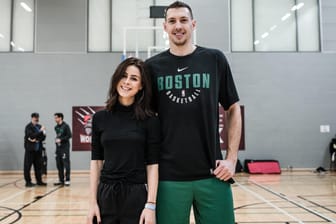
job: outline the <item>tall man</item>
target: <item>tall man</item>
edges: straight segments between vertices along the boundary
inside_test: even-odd
[[[53,184],[56,186],[61,185],[70,186],[70,141],[69,141],[72,136],[72,134],[69,126],[67,123],[63,121],[64,115],[61,113],[56,113],[55,112],[54,117],[56,124],[55,128],[56,136],[55,140],[56,146],[56,163],[58,171],[59,181]],[[64,175],[64,169],[65,171],[65,178]]]
[[[25,129],[24,146],[25,150],[24,163],[24,178],[26,183],[25,186],[28,187],[32,187],[36,185],[32,182],[30,172],[32,164],[34,167],[35,176],[36,180],[36,184],[40,186],[46,186],[47,184],[42,181],[41,173],[42,161],[42,150],[43,146],[42,143],[46,137],[46,128],[39,124],[39,113],[31,113],[31,122],[26,125]]]
[[[238,103],[239,99],[228,63],[223,53],[218,50],[192,45],[192,33],[196,25],[190,6],[182,2],[176,1],[166,8],[165,14],[164,29],[169,37],[170,49],[147,60],[146,64],[153,81],[154,103],[159,115],[163,137],[159,167],[160,184],[159,182],[157,212],[158,224],[188,224],[191,206],[193,206],[196,223],[201,224],[234,224],[234,218],[232,192],[229,182],[234,175],[241,132],[241,120],[240,107]],[[229,124],[228,131],[228,147],[226,155],[223,160],[220,148],[218,128],[218,103],[220,103],[228,113]]]

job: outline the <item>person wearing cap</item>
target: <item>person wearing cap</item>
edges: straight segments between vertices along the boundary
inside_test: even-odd
[[[47,184],[42,181],[41,166],[42,168],[42,150],[43,146],[42,143],[46,137],[46,128],[42,125],[39,124],[39,114],[35,112],[31,114],[31,122],[26,125],[25,129],[24,146],[25,150],[24,163],[24,178],[26,183],[25,186],[28,187],[32,187],[36,185],[41,186],[46,186]],[[32,165],[34,166],[35,177],[36,179],[36,184],[32,182],[30,172]]]

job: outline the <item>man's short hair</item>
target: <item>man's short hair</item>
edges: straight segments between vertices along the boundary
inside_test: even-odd
[[[64,116],[63,113],[55,113],[54,116],[60,117],[63,121]]]
[[[186,8],[188,9],[190,13],[191,19],[193,19],[193,15],[191,7],[187,4],[181,1],[176,1],[174,2],[168,6],[167,7],[165,10],[164,17],[165,15],[165,19],[167,19],[167,11],[172,8]]]
[[[39,118],[39,113],[35,112],[31,114],[31,118]]]

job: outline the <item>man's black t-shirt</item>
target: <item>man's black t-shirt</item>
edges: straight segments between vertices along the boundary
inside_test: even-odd
[[[228,63],[223,53],[218,50],[205,48],[197,46],[193,53],[186,56],[175,56],[168,50],[157,55],[151,58],[146,61],[146,66],[151,77],[153,84],[154,104],[159,114],[162,138],[160,153],[159,174],[160,180],[171,180],[175,181],[192,180],[207,178],[211,176],[210,170],[214,168],[216,159],[222,159],[219,142],[218,123],[218,102],[226,109],[239,100],[239,99]]]

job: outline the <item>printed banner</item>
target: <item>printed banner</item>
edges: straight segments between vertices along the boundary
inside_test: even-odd
[[[228,123],[226,115],[226,113],[221,105],[220,107],[219,105],[219,124],[220,142],[220,146],[222,150],[226,150],[228,146],[228,135],[227,131]],[[242,125],[241,139],[240,141],[239,150],[245,150],[245,136],[244,131],[245,133],[244,122],[244,106],[241,106]]]
[[[72,146],[73,151],[90,151],[91,149],[92,119],[92,115],[98,111],[104,109],[104,106],[74,106],[72,109],[72,127],[73,133],[72,142],[73,148]],[[228,125],[226,117],[226,113],[223,108],[219,105],[219,124],[220,142],[220,146],[222,150],[228,149],[227,148],[228,141],[227,130]],[[242,130],[240,143],[239,147],[240,151],[245,149],[245,145],[244,110],[244,106],[241,106],[242,124]]]
[[[91,149],[92,127],[92,116],[98,111],[104,109],[104,106],[73,106],[72,109],[72,128],[73,132],[72,143],[72,150],[75,151],[90,151]]]

